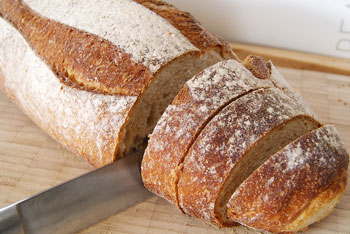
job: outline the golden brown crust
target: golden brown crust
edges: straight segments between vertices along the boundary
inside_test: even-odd
[[[227,60],[218,63],[206,69],[188,81],[184,87],[175,98],[172,103],[166,110],[155,128],[150,138],[144,157],[142,169],[143,180],[146,187],[153,192],[178,205],[176,186],[180,166],[189,148],[200,132],[209,121],[214,116],[226,105],[238,98],[256,89],[264,87],[273,87],[272,81],[256,79],[243,65],[234,60]]]
[[[312,120],[308,115],[303,106],[291,99],[280,90],[275,88],[257,90],[242,97],[231,103],[222,110],[219,114],[215,116],[201,132],[191,147],[184,160],[183,168],[179,175],[178,190],[180,206],[186,213],[220,226],[226,225],[216,212],[223,187],[232,170],[235,170],[238,164],[249,150],[262,138],[268,134],[272,130],[295,118],[304,117]]]
[[[179,206],[177,186],[178,178],[185,156],[198,135],[207,124],[220,110],[231,102],[259,88],[276,87],[280,88],[279,83],[284,81],[280,74],[273,74],[275,79],[258,79],[245,67],[241,63],[231,60],[227,60],[219,63],[203,71],[190,80],[178,94],[160,119],[150,138],[144,157],[142,170],[143,180],[145,185],[149,190],[175,204],[181,209]],[[288,90],[283,90],[287,95],[298,103],[295,97],[295,94]],[[313,116],[313,112],[309,109],[301,102],[307,113]],[[261,66],[269,67],[264,60],[260,60]],[[251,63],[249,67],[251,71],[255,69],[256,64]],[[252,55],[251,60],[256,59]]]
[[[270,63],[266,63],[264,59],[262,57],[253,55],[250,55],[246,57],[244,61],[244,66],[248,68],[254,75],[256,77],[262,79],[267,79],[270,77],[271,71],[271,61]]]
[[[230,46],[226,41],[211,33],[206,30],[190,13],[179,10],[172,5],[168,3],[158,0],[134,0],[141,4],[159,15],[165,19],[182,33],[193,45],[202,50],[209,48],[217,47],[219,51],[221,51],[223,59],[234,58],[238,60],[237,56],[235,55]]]
[[[49,1],[42,3],[35,1],[24,1],[35,10],[29,9],[22,1],[10,0],[2,0],[0,6],[0,15],[12,23],[21,33],[25,37],[27,42],[46,64],[54,71],[55,75],[49,74],[50,79],[59,77],[62,84],[63,93],[69,90],[71,100],[50,100],[43,98],[38,102],[51,104],[30,114],[31,110],[25,111],[35,122],[58,141],[74,152],[86,158],[95,166],[100,166],[116,159],[116,149],[122,143],[120,133],[127,125],[126,124],[133,114],[136,104],[140,103],[144,90],[148,88],[153,79],[163,69],[185,56],[194,57],[199,60],[204,53],[213,51],[218,52],[224,47],[207,41],[215,41],[215,35],[210,40],[197,34],[204,33],[204,29],[193,34],[199,44],[202,37],[202,52],[195,47],[177,30],[165,20],[144,7],[130,1],[117,2],[112,6],[117,9],[120,3],[138,17],[146,13],[154,17],[152,23],[164,23],[161,32],[173,31],[177,39],[169,39],[175,48],[169,56],[164,56],[160,50],[153,54],[152,48],[159,44],[154,43],[148,47],[147,41],[141,46],[130,47],[130,55],[124,51],[126,47],[118,44],[118,40],[105,39],[104,34],[99,32],[100,28],[84,29],[79,30],[75,23],[69,24],[58,17],[57,21],[51,19],[58,16],[52,13],[52,8]],[[46,124],[41,123],[47,118],[35,115],[45,115],[44,110],[48,106],[65,109],[74,111],[67,117],[46,117],[56,120]],[[79,22],[79,7],[72,12],[64,10],[65,4],[76,4],[76,1],[65,1],[58,4],[63,10],[61,16],[69,18],[74,13],[73,19]],[[81,106],[88,105],[102,104],[99,109],[89,110],[87,116],[93,118],[88,121],[77,116]],[[97,126],[108,115],[118,116],[119,120],[111,127],[100,127],[100,133]],[[78,127],[84,134],[76,133],[76,124],[72,125],[70,123],[60,124],[70,118],[74,119],[86,127]],[[10,85],[14,84],[14,76],[10,73],[17,74],[12,67],[6,74],[6,82]],[[138,41],[134,38],[123,37],[123,41],[129,46]],[[20,61],[16,56],[6,49],[7,56],[13,61]],[[29,50],[27,44],[21,44],[23,48],[18,49],[21,55]],[[15,89],[9,89],[5,92],[10,96],[19,95]],[[33,73],[37,68],[28,63],[24,68]],[[22,72],[15,76],[20,79],[26,79],[29,75]],[[233,57],[232,50],[222,53],[227,57]],[[48,92],[52,92],[52,90],[45,91],[47,85],[43,84],[38,89]],[[143,63],[143,55],[148,55],[152,58]],[[81,90],[89,90],[83,95],[84,98],[79,97]],[[21,97],[16,97],[18,105],[22,102]],[[105,94],[103,98],[96,98],[100,93]],[[11,37],[19,36],[11,30]],[[1,65],[3,69],[7,69],[6,62]],[[170,18],[175,9],[167,13]],[[42,5],[48,6],[47,10],[39,7]],[[202,28],[192,24],[187,27]],[[26,87],[20,91],[31,92]],[[4,42],[1,46],[8,43],[6,37]],[[101,134],[98,138],[94,132]],[[51,114],[59,114],[52,110]],[[127,27],[122,30],[129,31]],[[175,22],[177,17],[172,17]],[[113,114],[109,109],[113,109]],[[218,60],[222,59],[218,56]]]
[[[80,30],[46,18],[42,17],[33,11],[20,1],[9,0],[4,2],[0,10],[1,15],[12,23],[24,36],[31,46],[52,69],[64,84],[77,88],[105,94],[140,95],[148,85],[153,76],[147,67],[140,63],[133,61],[130,55],[109,41],[93,34]],[[224,57],[230,58],[234,57],[232,50],[226,42],[213,35],[208,32],[188,13],[184,13],[165,3],[159,1],[141,2],[166,19],[175,27],[181,31],[195,46],[203,51],[217,47]]]
[[[75,153],[80,155],[85,158],[93,165],[97,167],[112,162],[115,158],[115,148],[119,141],[118,134],[122,124],[136,100],[136,97],[131,96],[103,95],[72,88],[61,84],[49,67],[32,51],[28,44],[17,30],[0,17],[0,26],[5,34],[0,34],[0,52],[1,78],[0,76],[1,87],[4,92],[11,100],[17,104],[20,109],[40,127],[56,140]]]
[[[2,15],[20,31],[30,45],[36,52],[51,68],[60,80],[66,85],[85,90],[106,94],[137,95],[141,94],[152,77],[150,71],[143,65],[132,60],[130,55],[108,41],[93,34],[85,32],[46,18],[42,17],[29,8],[20,1],[5,1],[5,4],[1,8]]]
[[[337,202],[339,202],[346,187],[347,179],[347,173],[344,173],[340,178],[336,178],[331,186],[322,192],[312,199],[309,203],[298,216],[297,218],[287,225],[282,228],[284,229],[277,232],[281,233],[294,233],[298,230],[305,231],[308,227],[310,225],[319,221],[330,214],[333,210]]]
[[[257,229],[266,230],[276,233],[283,232],[294,232],[305,227],[294,226],[288,228],[295,228],[293,229],[284,228],[297,219],[304,210],[308,210],[303,215],[303,220],[312,219],[312,215],[320,210],[341,193],[344,191],[346,183],[346,174],[349,161],[349,157],[334,127],[326,126],[315,130],[301,137],[287,146],[268,160],[241,185],[232,196],[228,206],[228,214],[230,218],[243,224]],[[323,195],[316,208],[308,209],[308,205],[320,194],[325,191],[329,191]],[[329,214],[329,209],[324,212]]]

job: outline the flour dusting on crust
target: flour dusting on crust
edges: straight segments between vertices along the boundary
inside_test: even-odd
[[[55,75],[51,70],[32,50],[21,35],[10,25],[0,17],[0,27],[3,31],[0,34],[0,62],[3,66],[1,69],[6,78],[4,86],[8,92],[14,93],[14,99],[27,115],[54,138],[75,152],[88,158],[93,165],[99,166],[113,161],[115,148],[118,141],[118,134],[123,124],[130,109],[136,101],[136,97],[132,96],[113,96],[97,94],[68,87],[61,84]]]
[[[179,31],[164,19],[145,7],[131,0],[101,0],[97,1],[81,0],[77,1],[73,0],[25,0],[26,4],[41,15],[59,22],[99,36],[108,40],[132,56],[134,60],[143,64],[153,73],[157,71],[161,66],[182,54],[191,51],[199,51]]]
[[[287,121],[299,115],[308,115],[303,106],[297,103],[278,88],[269,88],[267,89],[259,89],[242,97],[231,103],[218,113],[201,132],[196,140],[193,144],[184,160],[183,169],[178,184],[179,201],[185,211],[189,214],[205,220],[212,223],[220,223],[215,213],[213,204],[217,201],[224,185],[223,181],[226,181],[232,170],[246,153],[260,139],[266,135],[273,129]]]
[[[189,147],[208,119],[218,111],[221,107],[225,105],[233,99],[248,92],[261,87],[273,87],[272,82],[255,78],[248,69],[238,62],[234,60],[226,60],[218,63],[206,69],[187,82],[185,86],[175,99],[172,104],[168,106],[154,129],[149,141],[144,158],[142,168],[145,186],[155,193],[176,204],[177,202],[176,184],[178,171],[181,167],[181,163]]]
[[[349,162],[349,158],[343,144],[340,139],[337,130],[332,126],[324,126],[304,135],[286,146],[276,154],[272,156],[244,181],[233,194],[228,204],[228,215],[234,220],[248,226],[258,229],[268,230],[274,232],[280,232],[283,228],[297,218],[308,206],[313,199],[324,191],[332,187],[334,191],[328,191],[328,199],[333,200],[332,196],[338,196],[339,190],[344,189],[346,181],[346,172]],[[321,210],[327,207],[327,200],[323,203],[317,205],[317,209]],[[317,211],[313,211],[304,217],[313,220],[310,216],[317,213]]]

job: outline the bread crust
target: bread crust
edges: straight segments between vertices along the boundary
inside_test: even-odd
[[[203,71],[187,82],[183,88],[168,107],[158,122],[151,136],[143,159],[142,168],[143,181],[146,187],[155,193],[163,197],[174,204],[178,205],[176,185],[181,164],[189,148],[200,132],[210,119],[214,116],[226,105],[235,99],[247,93],[259,88],[266,87],[273,87],[273,83],[267,79],[263,80],[255,78],[250,71],[237,61],[233,60],[226,60],[218,63]]]
[[[265,230],[275,233],[293,233],[304,228],[328,214],[334,209],[335,202],[339,200],[340,196],[345,189],[347,178],[347,170],[349,161],[349,157],[343,145],[335,128],[331,126],[324,126],[313,131],[299,138],[274,155],[250,176],[236,191],[231,198],[228,205],[228,216],[238,222],[256,229]],[[325,207],[332,202],[333,204],[315,218],[313,216]],[[311,204],[316,200],[318,204]]]
[[[187,42],[179,45],[184,38],[167,42],[169,47],[179,48],[168,59],[166,54],[171,54],[170,51],[154,51],[146,45],[138,51],[129,50],[135,53],[144,53],[141,56],[129,53],[120,46],[98,35],[84,30],[84,25],[80,29],[73,26],[79,26],[78,22],[62,21],[66,24],[50,19],[44,18],[20,2],[16,4],[12,1],[12,5],[4,9],[4,16],[12,22],[16,28],[22,32],[31,46],[52,68],[65,85],[71,85],[77,88],[107,94],[132,95],[140,95],[161,67],[164,66],[176,57],[189,53],[195,54],[198,56],[208,49],[214,49],[220,52],[228,58],[232,57],[233,53],[227,43],[216,38],[200,26],[196,26],[197,22],[191,17],[186,16],[193,21],[191,26],[187,24],[182,26],[179,35],[184,32],[191,32]],[[176,25],[183,20],[182,13],[169,5],[169,9],[164,9],[162,15],[172,19],[172,23]],[[37,5],[51,4],[51,3],[27,0],[28,4],[47,16],[59,20],[64,20],[65,14],[51,15]],[[110,7],[129,7],[125,10],[135,10],[137,4],[126,4],[121,1]],[[149,61],[143,63],[134,59],[138,56],[141,62],[149,49],[149,54],[158,53]],[[170,39],[176,32],[164,31],[163,34],[169,34]],[[199,47],[192,46],[191,42],[195,42]],[[63,1],[62,5],[67,4],[71,1]],[[116,27],[123,28],[115,21]],[[152,12],[138,12],[140,14],[151,13]],[[146,33],[144,40],[148,40]],[[105,17],[102,12],[100,17]],[[160,30],[169,30],[169,27],[164,29]],[[130,42],[134,38],[128,38]],[[46,39],[49,34],[50,40]],[[197,36],[202,34],[207,36]],[[67,25],[70,22],[72,26]]]
[[[190,149],[184,160],[183,168],[179,176],[178,189],[180,205],[185,212],[209,222],[221,226],[225,225],[215,212],[216,206],[224,184],[233,169],[245,154],[256,142],[275,128],[298,116],[305,116],[307,119],[308,114],[303,107],[291,99],[280,90],[275,88],[257,90],[238,99],[227,106],[217,115],[208,124],[202,131]]]
[[[13,23],[23,33],[21,35],[11,26],[1,19],[3,33],[0,40],[0,69],[3,75],[3,91],[14,100],[27,115],[50,135],[73,152],[87,158],[92,165],[98,167],[116,160],[116,150],[119,144],[120,132],[125,126],[136,105],[142,97],[144,92],[158,73],[179,58],[186,56],[200,57],[208,50],[217,50],[218,46],[206,47],[208,41],[203,41],[203,51],[197,48],[176,29],[164,19],[142,6],[128,1],[120,1],[133,9],[136,17],[145,11],[153,20],[161,22],[165,29],[174,32],[175,40],[168,34],[160,33],[169,37],[174,43],[168,46],[176,49],[163,54],[158,51],[153,59],[153,51],[144,51],[145,56],[151,59],[144,62],[134,59],[143,57],[143,55],[126,53],[123,48],[102,36],[44,17],[36,12],[39,8],[31,10],[21,1],[9,0],[3,0],[0,7],[0,15]],[[42,79],[42,83],[36,92],[40,94],[54,92],[69,93],[64,101],[59,98],[55,99],[44,95],[36,100],[33,96],[29,78],[37,74],[36,80]],[[80,4],[81,1],[65,1],[52,3],[51,1],[35,1],[29,0],[25,2],[37,7],[40,5],[45,6],[47,10],[58,11],[51,5],[58,4]],[[33,60],[23,60],[17,56],[31,56]],[[233,56],[232,51],[223,52],[227,57]],[[69,18],[66,11],[62,11],[60,16]],[[54,82],[59,76],[64,84]],[[101,74],[100,78],[91,74]],[[118,4],[116,1],[109,4]],[[51,84],[46,86],[45,81]],[[23,40],[24,35],[28,41]],[[35,53],[28,51],[34,49]],[[21,65],[16,68],[16,63]],[[38,71],[39,66],[42,71]],[[137,48],[141,50],[146,48]]]
[[[256,77],[262,79],[268,79],[271,75],[271,64],[273,63],[266,63],[264,59],[262,57],[253,55],[250,55],[246,57],[244,61],[244,66],[248,68],[254,75]]]
[[[239,60],[235,54],[232,55],[232,50],[230,46],[226,41],[219,37],[207,31],[190,13],[178,10],[177,8],[170,4],[159,0],[134,0],[141,4],[159,15],[165,19],[182,33],[191,43],[202,51],[208,48],[216,47],[222,53],[222,57],[226,59],[233,58]]]
[[[77,89],[61,84],[52,71],[31,49],[19,32],[14,29],[10,24],[0,18],[0,26],[4,31],[3,38],[0,39],[0,59],[2,78],[1,80],[3,92],[8,96],[19,106],[22,111],[51,136],[73,152],[80,155],[88,160],[92,165],[99,166],[112,162],[115,158],[114,152],[115,148],[119,141],[118,135],[123,123],[137,98],[133,96],[105,95]]]
[[[140,94],[146,86],[152,77],[151,72],[143,65],[132,60],[130,55],[107,40],[98,36],[63,24],[40,16],[21,2],[9,1],[5,1],[5,3],[12,3],[2,6],[4,12],[3,17],[13,24],[16,29],[22,34],[33,49],[51,68],[57,76],[65,85],[84,90],[107,94],[132,95],[136,96]]]

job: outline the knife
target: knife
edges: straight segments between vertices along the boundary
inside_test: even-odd
[[[37,233],[72,233],[77,232],[110,216],[136,203],[145,200],[153,195],[143,186],[140,171],[140,167],[144,151],[139,151],[110,164],[69,181],[29,198],[0,209],[0,233],[8,234],[17,233],[24,233],[28,234]]]

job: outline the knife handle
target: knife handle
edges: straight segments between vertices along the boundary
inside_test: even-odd
[[[3,234],[24,234],[20,220],[17,212],[16,205],[17,204],[13,204],[11,205],[0,209],[0,233]]]

